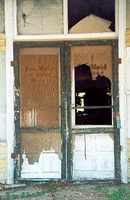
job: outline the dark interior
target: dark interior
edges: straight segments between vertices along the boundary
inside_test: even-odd
[[[110,125],[112,122],[111,97],[111,81],[106,76],[102,75],[97,75],[96,80],[92,80],[91,70],[89,65],[83,64],[82,65],[76,66],[75,69],[75,100],[76,112],[75,110],[76,125]]]

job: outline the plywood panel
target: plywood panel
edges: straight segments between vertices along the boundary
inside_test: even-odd
[[[40,132],[42,133],[22,133],[21,141],[22,143],[22,164],[21,177],[24,178],[61,178],[61,138],[59,133],[44,133]]]
[[[21,74],[20,81],[21,85],[20,89],[21,93],[21,127],[43,127],[52,128],[58,127],[59,123],[59,57],[57,49],[47,49],[49,48],[41,49],[43,48],[39,49],[36,48],[36,50],[30,49],[21,52],[20,61],[20,70]]]
[[[106,76],[111,80],[112,78],[112,46],[108,45],[100,45],[96,46],[92,45],[94,46],[77,47],[73,47],[72,49],[71,64],[72,67],[75,67],[82,64],[86,64],[90,66],[92,75],[92,79],[94,80],[98,74]]]
[[[31,164],[39,160],[40,153],[43,151],[53,151],[59,155],[60,158],[61,152],[61,137],[59,133],[44,133],[40,132],[42,133],[22,133],[21,136],[21,141],[22,153],[26,152],[24,153],[27,155],[29,163],[31,163]]]

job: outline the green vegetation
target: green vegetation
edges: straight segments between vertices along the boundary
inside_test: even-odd
[[[97,185],[96,190],[101,192],[105,194],[106,198],[109,200],[130,200],[130,185],[112,185],[108,186],[109,185],[105,186],[101,187],[103,186],[98,186]]]

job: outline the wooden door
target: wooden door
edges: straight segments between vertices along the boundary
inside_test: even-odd
[[[21,48],[19,54],[19,63],[20,69],[19,73],[20,77],[20,126],[21,160],[21,178],[25,178],[60,179],[61,177],[61,136],[60,125],[61,127],[60,98],[60,52],[59,48]]]
[[[118,74],[116,61],[117,57],[116,50],[116,42],[110,41],[101,41],[91,42],[73,42],[70,46],[70,65],[71,83],[70,87],[71,99],[71,104],[70,108],[71,112],[71,123],[70,130],[71,134],[70,139],[72,157],[70,159],[72,175],[72,179],[77,180],[88,179],[86,180],[99,179],[120,179],[120,166],[119,162],[120,158],[119,141],[119,129],[117,120],[117,116],[119,116],[118,98]]]

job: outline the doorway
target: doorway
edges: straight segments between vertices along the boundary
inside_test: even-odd
[[[119,128],[117,125],[117,114],[119,117],[118,94],[118,71],[116,59],[117,59],[117,48],[116,41],[107,40],[105,41],[94,41],[47,43],[15,43],[15,59],[18,65],[15,70],[15,99],[16,103],[15,111],[16,149],[18,157],[16,167],[16,176],[22,179],[40,179],[49,180],[53,179],[78,180],[91,180],[96,179],[100,180],[111,179],[120,179],[120,149]]]

